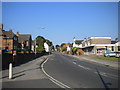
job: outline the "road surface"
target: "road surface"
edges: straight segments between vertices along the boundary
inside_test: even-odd
[[[49,56],[47,61],[44,65],[44,67],[43,67],[46,73],[55,79],[72,88],[102,88],[107,89],[114,88],[118,88],[118,70],[110,67],[108,67],[104,65],[99,64],[87,61],[80,59],[75,58],[71,56],[64,55],[57,52],[56,52]]]

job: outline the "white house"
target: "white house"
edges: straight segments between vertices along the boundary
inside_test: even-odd
[[[49,52],[49,46],[45,41],[44,45],[45,51],[48,52]]]
[[[76,40],[74,37],[73,42],[73,47],[77,47],[82,48],[82,41],[84,40]]]

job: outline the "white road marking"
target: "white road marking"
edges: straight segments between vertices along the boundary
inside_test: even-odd
[[[100,72],[100,75],[107,77],[109,76],[105,73]],[[93,72],[96,74],[98,74],[98,72]]]
[[[87,70],[92,70],[89,68],[85,67],[81,65],[77,65],[80,67]],[[75,62],[73,62],[73,64],[78,64]]]
[[[114,78],[114,79],[118,79],[119,78],[115,75],[112,75],[104,72],[100,72],[100,75],[107,77]],[[93,73],[98,74],[98,72],[95,72]]]
[[[75,64],[76,64],[76,62],[72,62]]]
[[[68,86],[57,80],[53,78],[53,77],[46,73],[46,72],[43,67],[46,62],[47,62],[48,58],[42,63],[41,68],[42,66],[42,70],[47,77],[54,83],[62,88],[68,88],[72,90],[74,90],[72,88]]]
[[[80,67],[87,70],[92,70],[89,68],[85,67],[81,65],[77,65]]]

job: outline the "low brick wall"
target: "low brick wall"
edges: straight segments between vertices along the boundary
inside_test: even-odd
[[[43,53],[38,53],[37,52],[36,57],[34,53],[24,53],[26,54],[21,53],[17,53],[17,56],[16,54],[14,58],[13,59],[13,55],[8,53],[3,53],[2,56],[2,69],[8,69],[10,61],[11,62],[13,62],[13,66],[19,65],[25,63],[29,61],[34,60],[34,59],[44,55]]]

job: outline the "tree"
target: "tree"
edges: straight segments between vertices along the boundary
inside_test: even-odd
[[[57,48],[61,46],[57,45],[55,47]]]
[[[57,45],[54,47],[56,48],[59,53],[60,51],[60,47],[61,46]]]
[[[39,47],[36,48],[37,52],[43,52],[44,50],[44,43],[46,40],[44,37],[40,36],[39,35],[36,39],[36,45]]]
[[[44,46],[44,44],[47,40],[48,45],[52,47],[53,46],[52,41],[48,40],[41,36],[38,36],[36,39],[36,45],[39,47],[36,48],[37,52],[44,52],[45,51]]]
[[[52,46],[53,45],[52,42],[46,39],[46,41],[47,41],[49,46]]]
[[[62,43],[61,46],[62,48],[64,44],[65,46],[65,43]]]
[[[115,38],[115,42],[118,42],[118,38]]]

